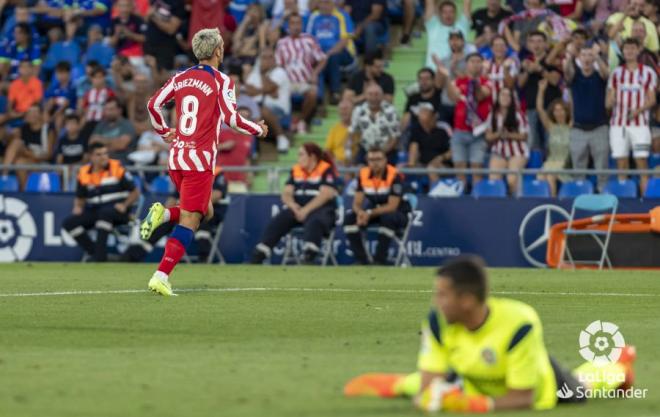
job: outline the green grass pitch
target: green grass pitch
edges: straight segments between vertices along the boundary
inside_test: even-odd
[[[349,399],[342,397],[342,386],[351,376],[370,371],[413,371],[418,345],[418,327],[429,308],[433,269],[395,269],[220,266],[179,266],[174,276],[175,289],[187,290],[175,298],[164,299],[143,291],[154,265],[129,265],[19,264],[0,266],[0,417],[206,416],[249,417],[421,416],[407,400]],[[531,303],[544,321],[547,348],[565,367],[574,367],[582,361],[578,353],[578,332],[595,319],[618,323],[626,341],[638,347],[637,387],[648,388],[649,397],[643,400],[595,400],[585,406],[565,406],[542,414],[522,412],[496,415],[591,416],[651,417],[660,415],[660,275],[656,272],[615,272],[491,269],[492,292]],[[34,295],[48,292],[59,292],[55,295]]]

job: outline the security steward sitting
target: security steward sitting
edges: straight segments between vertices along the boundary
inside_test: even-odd
[[[317,145],[313,143],[305,143],[298,151],[298,163],[292,168],[290,176],[283,191],[281,198],[285,206],[269,223],[261,240],[254,250],[252,264],[261,264],[267,258],[271,257],[272,249],[292,228],[302,225],[304,229],[303,236],[303,263],[313,263],[320,250],[321,241],[329,232],[334,225],[336,216],[336,173],[331,157]]]
[[[370,226],[378,225],[378,241],[374,261],[379,264],[387,264],[389,246],[392,238],[403,230],[407,224],[408,218],[407,214],[410,210],[409,204],[403,200],[403,177],[394,166],[388,164],[385,152],[379,148],[371,148],[367,154],[368,167],[362,167],[359,173],[357,189],[354,197],[352,209],[347,212],[344,224],[344,230],[357,264],[370,264],[363,240],[363,230]]]
[[[101,143],[90,144],[89,150],[91,162],[80,169],[78,175],[76,193],[72,215],[66,218],[63,223],[63,227],[76,241],[81,248],[97,262],[103,262],[107,260],[107,239],[114,226],[127,223],[129,219],[129,209],[137,200],[139,196],[139,191],[135,186],[131,174],[124,169],[120,162],[109,158],[108,148]],[[93,242],[86,232],[91,229],[96,229],[96,242]]]
[[[199,228],[195,234],[195,238],[199,262],[206,262],[211,252],[214,234],[219,224],[223,222],[230,201],[227,192],[227,182],[223,172],[221,170],[216,176],[213,185],[213,190],[211,196],[214,210],[212,219],[201,223]],[[137,262],[142,261],[144,257],[150,253],[161,238],[170,234],[177,223],[165,222],[155,230],[147,241],[141,240],[130,245],[126,251],[122,256],[122,261],[129,262]],[[166,207],[171,207],[177,205],[179,197],[178,193],[174,192],[168,198],[165,204]]]

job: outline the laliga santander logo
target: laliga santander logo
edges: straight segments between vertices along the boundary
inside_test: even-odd
[[[586,360],[597,366],[601,366],[618,361],[625,343],[624,337],[619,330],[618,326],[610,322],[604,322],[597,320],[588,325],[586,329],[581,332],[579,337],[580,355]]]
[[[36,226],[34,220],[28,210],[28,206],[22,201],[18,199],[0,195],[0,262],[7,262],[20,261],[26,259],[30,252],[32,247],[33,241],[36,236]]]

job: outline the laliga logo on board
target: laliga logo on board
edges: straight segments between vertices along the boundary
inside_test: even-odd
[[[621,355],[623,347],[625,347],[625,340],[617,325],[610,322],[602,322],[597,320],[588,325],[579,335],[580,354],[583,358],[597,366],[601,366],[618,361]]]
[[[27,204],[18,199],[0,195],[0,262],[7,262],[20,261],[26,259],[30,252],[32,247],[33,241],[36,236],[36,226],[33,218],[29,213]]]

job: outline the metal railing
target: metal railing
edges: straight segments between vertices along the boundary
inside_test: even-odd
[[[566,175],[576,179],[582,179],[589,175],[600,176],[623,175],[628,176],[637,175],[660,176],[660,169],[646,169],[642,170],[638,169],[623,170],[611,169],[602,170],[588,169],[522,169],[518,170],[481,168],[477,169],[468,168],[464,169],[448,168],[431,169],[403,167],[399,169],[403,174],[423,176],[431,174],[435,174],[441,177],[446,177],[460,175],[479,175],[483,176],[494,175],[505,176],[511,174],[517,175],[519,185],[525,176],[551,175],[562,176]],[[64,191],[73,191],[73,183],[71,179],[77,177],[77,172],[81,165],[32,164],[0,165],[0,173],[6,170],[11,172],[21,170],[33,172],[56,172],[61,175]],[[280,193],[280,181],[283,175],[287,175],[290,171],[290,166],[257,166],[227,166],[222,168],[224,172],[239,172],[255,174],[265,173],[267,177],[268,193]],[[163,174],[167,172],[167,166],[151,166],[133,165],[125,167],[128,171],[142,176],[146,173],[159,173]],[[359,167],[339,167],[338,171],[342,174],[355,174],[359,171]]]

